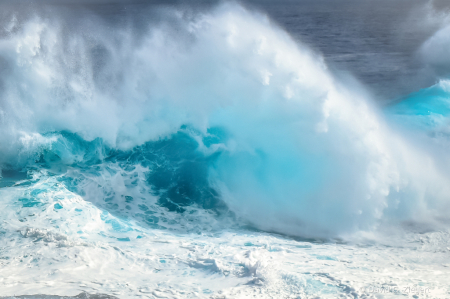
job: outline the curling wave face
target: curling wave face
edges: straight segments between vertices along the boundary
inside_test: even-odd
[[[122,233],[135,230],[117,220],[108,219],[109,213],[138,225],[164,229],[202,230],[223,221],[291,235],[314,237],[347,237],[359,232],[372,232],[381,224],[413,221],[434,226],[448,217],[450,186],[449,162],[439,138],[426,133],[419,136],[410,133],[411,125],[399,129],[396,117],[387,117],[372,104],[368,95],[353,83],[342,82],[329,71],[320,56],[294,41],[262,15],[251,13],[237,5],[222,5],[211,12],[199,14],[170,10],[164,12],[169,21],[151,25],[144,34],[136,34],[126,26],[113,34],[99,19],[70,30],[57,18],[35,18],[19,21],[14,16],[4,28],[0,42],[1,72],[0,126],[2,175],[3,199],[12,202],[0,216],[4,219],[21,217],[33,209],[64,211],[73,203],[73,212],[78,214],[75,204],[80,198],[102,210],[101,219]],[[418,105],[414,95],[391,110],[388,114],[400,115],[407,110],[414,120],[422,117],[422,94]],[[438,98],[448,102],[447,81],[442,81],[438,87]],[[438,112],[446,129],[447,113],[445,109]],[[418,146],[424,140],[435,140],[426,146]]]

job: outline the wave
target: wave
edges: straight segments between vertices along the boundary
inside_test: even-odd
[[[1,84],[0,129],[3,177],[12,177],[25,170],[49,177],[57,175],[56,181],[103,209],[160,229],[183,226],[203,229],[227,214],[240,223],[248,223],[259,229],[300,236],[327,237],[346,237],[359,232],[373,232],[383,223],[418,222],[434,225],[447,218],[449,183],[448,159],[439,146],[421,146],[422,140],[437,140],[434,136],[405,133],[411,128],[400,128],[371,102],[370,97],[357,84],[336,78],[320,56],[294,40],[263,15],[250,12],[235,4],[225,4],[209,12],[193,13],[176,10],[166,10],[169,21],[150,25],[144,34],[137,34],[127,25],[111,32],[101,20],[69,30],[60,19],[34,17],[19,23],[15,17],[4,27],[0,44]],[[23,205],[39,205],[38,197],[29,194]],[[400,110],[405,104],[415,117],[413,100],[407,100],[395,108]],[[33,174],[29,179],[30,184],[37,181]],[[197,221],[208,224],[198,226],[191,224]],[[127,229],[117,223],[117,230]]]
[[[427,131],[434,131],[439,130],[444,131],[449,128],[450,104],[450,80],[443,79],[436,84],[428,88],[423,89],[408,96],[398,103],[387,109],[389,113],[400,121],[406,124],[410,127]]]

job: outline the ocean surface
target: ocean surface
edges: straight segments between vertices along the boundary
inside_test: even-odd
[[[219,2],[215,1],[18,1],[0,2],[0,298],[434,298],[450,298],[450,55],[450,3],[446,1],[395,0],[391,1],[324,0]]]

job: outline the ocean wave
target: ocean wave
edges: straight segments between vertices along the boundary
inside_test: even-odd
[[[13,18],[0,41],[1,73],[0,131],[3,174],[30,171],[29,184],[38,184],[33,175],[44,176],[54,188],[63,188],[70,198],[77,196],[107,212],[104,221],[121,231],[131,229],[119,219],[130,219],[138,224],[161,229],[187,227],[200,230],[212,225],[222,216],[263,230],[298,236],[321,237],[348,237],[359,232],[372,232],[381,224],[413,221],[435,225],[447,217],[449,185],[448,159],[431,148],[416,146],[418,140],[392,124],[359,86],[339,79],[329,70],[320,55],[297,42],[263,15],[250,12],[235,4],[225,4],[207,13],[187,13],[177,10],[166,11],[171,21],[151,25],[145,33],[138,36],[125,27],[111,34],[106,24],[96,19],[95,30],[85,31],[83,25],[69,32],[60,19],[33,17],[20,22]],[[64,206],[64,202],[46,202],[27,188],[20,208]],[[11,192],[25,182],[11,179]]]

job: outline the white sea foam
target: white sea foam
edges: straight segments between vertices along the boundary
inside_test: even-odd
[[[389,128],[377,109],[364,94],[359,94],[333,77],[320,57],[293,40],[264,16],[249,12],[237,5],[223,5],[208,13],[187,17],[182,13],[167,13],[178,22],[176,32],[170,24],[155,25],[140,39],[124,29],[109,35],[106,26],[99,22],[94,32],[67,31],[55,20],[44,20],[36,17],[19,25],[17,30],[0,41],[0,54],[9,71],[2,71],[1,131],[4,162],[14,161],[17,152],[31,152],[52,141],[40,134],[53,131],[70,130],[89,140],[99,137],[109,146],[124,149],[166,136],[186,124],[198,129],[205,134],[208,127],[220,127],[230,135],[221,147],[223,153],[211,169],[210,182],[219,190],[224,201],[236,215],[263,229],[304,236],[342,236],[362,230],[371,231],[382,221],[419,221],[432,222],[439,218],[446,218],[447,201],[450,190],[448,171],[436,166],[444,160],[410,144],[398,133]]]
[[[247,11],[240,6],[227,4],[206,13],[190,14],[183,11],[166,10],[168,21],[152,26],[142,36],[125,27],[111,34],[106,24],[94,18],[87,26],[68,30],[58,18],[12,18],[1,34],[0,48],[0,146],[2,166],[6,171],[28,169],[28,178],[11,180],[10,187],[0,189],[0,270],[0,295],[48,293],[73,296],[81,292],[106,293],[124,298],[323,298],[376,296],[382,288],[386,298],[401,295],[448,298],[448,226],[450,179],[446,140],[441,127],[416,131],[412,126],[395,124],[384,116],[361,88],[339,80],[328,70],[321,57],[295,41],[264,16]],[[149,177],[161,165],[174,172],[187,160],[207,164],[206,178],[232,213],[200,208],[198,203],[182,206],[184,213],[171,212],[161,202]],[[183,156],[175,149],[172,156],[137,145],[171,136],[184,124],[183,134],[198,143],[196,154]],[[243,228],[243,224],[268,231],[314,239],[307,241]],[[195,172],[189,172],[183,177],[168,177],[171,184],[190,177],[187,187],[195,186]],[[225,136],[211,146],[204,137],[216,137],[208,128],[218,128]],[[164,143],[160,148],[180,147],[187,143]],[[445,95],[448,85],[444,80],[436,88]],[[423,46],[431,45],[444,34],[439,33]],[[335,243],[338,237],[354,243]]]

